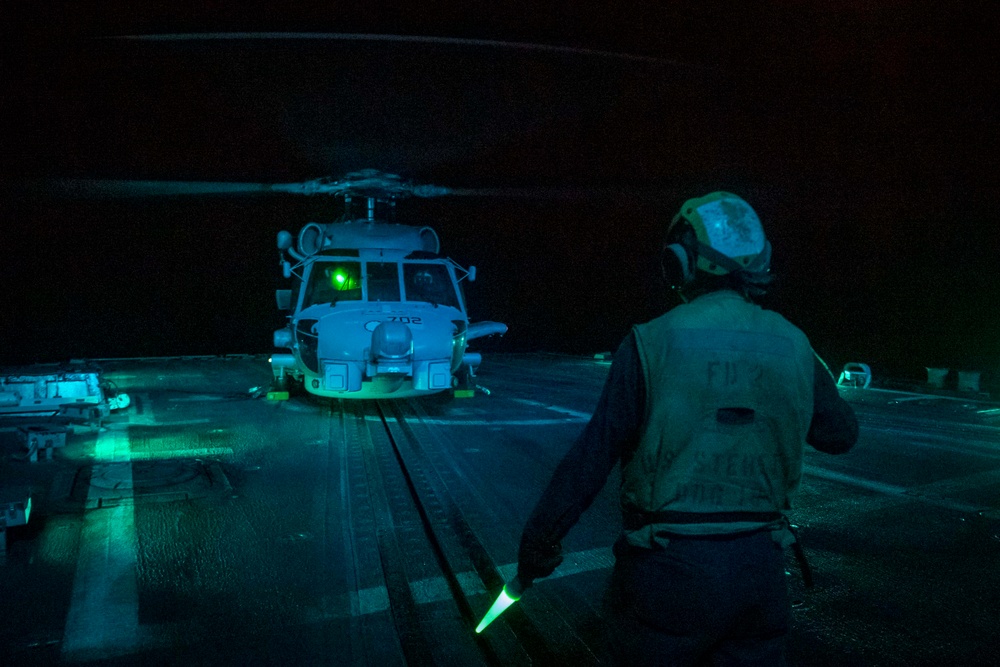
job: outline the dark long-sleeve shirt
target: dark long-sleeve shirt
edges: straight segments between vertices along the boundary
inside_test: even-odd
[[[553,545],[559,543],[576,523],[604,486],[611,471],[620,460],[627,465],[636,448],[645,418],[646,386],[634,335],[629,333],[614,355],[611,369],[594,414],[581,435],[560,463],[526,525],[522,541],[538,545]],[[817,358],[814,376],[814,412],[806,440],[808,444],[825,453],[838,454],[848,451],[858,439],[858,425],[853,410],[840,396],[833,380],[825,366]]]

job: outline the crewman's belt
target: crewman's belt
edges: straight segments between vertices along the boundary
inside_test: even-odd
[[[630,531],[639,530],[645,526],[657,524],[691,524],[714,523],[752,523],[765,524],[781,520],[785,517],[779,512],[691,512],[673,511],[643,512],[625,510],[623,514],[623,522],[625,530]]]

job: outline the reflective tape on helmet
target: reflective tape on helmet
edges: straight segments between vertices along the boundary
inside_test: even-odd
[[[721,253],[732,258],[756,255],[764,249],[765,239],[760,221],[753,209],[738,199],[725,198],[703,204],[696,209],[702,221],[710,246]]]

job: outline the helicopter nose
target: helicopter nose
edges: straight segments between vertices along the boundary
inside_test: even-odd
[[[413,347],[413,338],[410,328],[401,322],[387,321],[379,324],[372,333],[371,351],[373,359],[376,363],[397,362],[405,361],[412,355]]]

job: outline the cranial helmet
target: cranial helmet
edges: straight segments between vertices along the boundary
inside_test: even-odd
[[[734,275],[748,285],[762,289],[769,279],[771,249],[757,214],[743,199],[733,194],[720,191],[686,201],[673,219],[667,231],[662,260],[664,277],[671,287],[679,288],[692,283],[699,275],[710,276]]]

